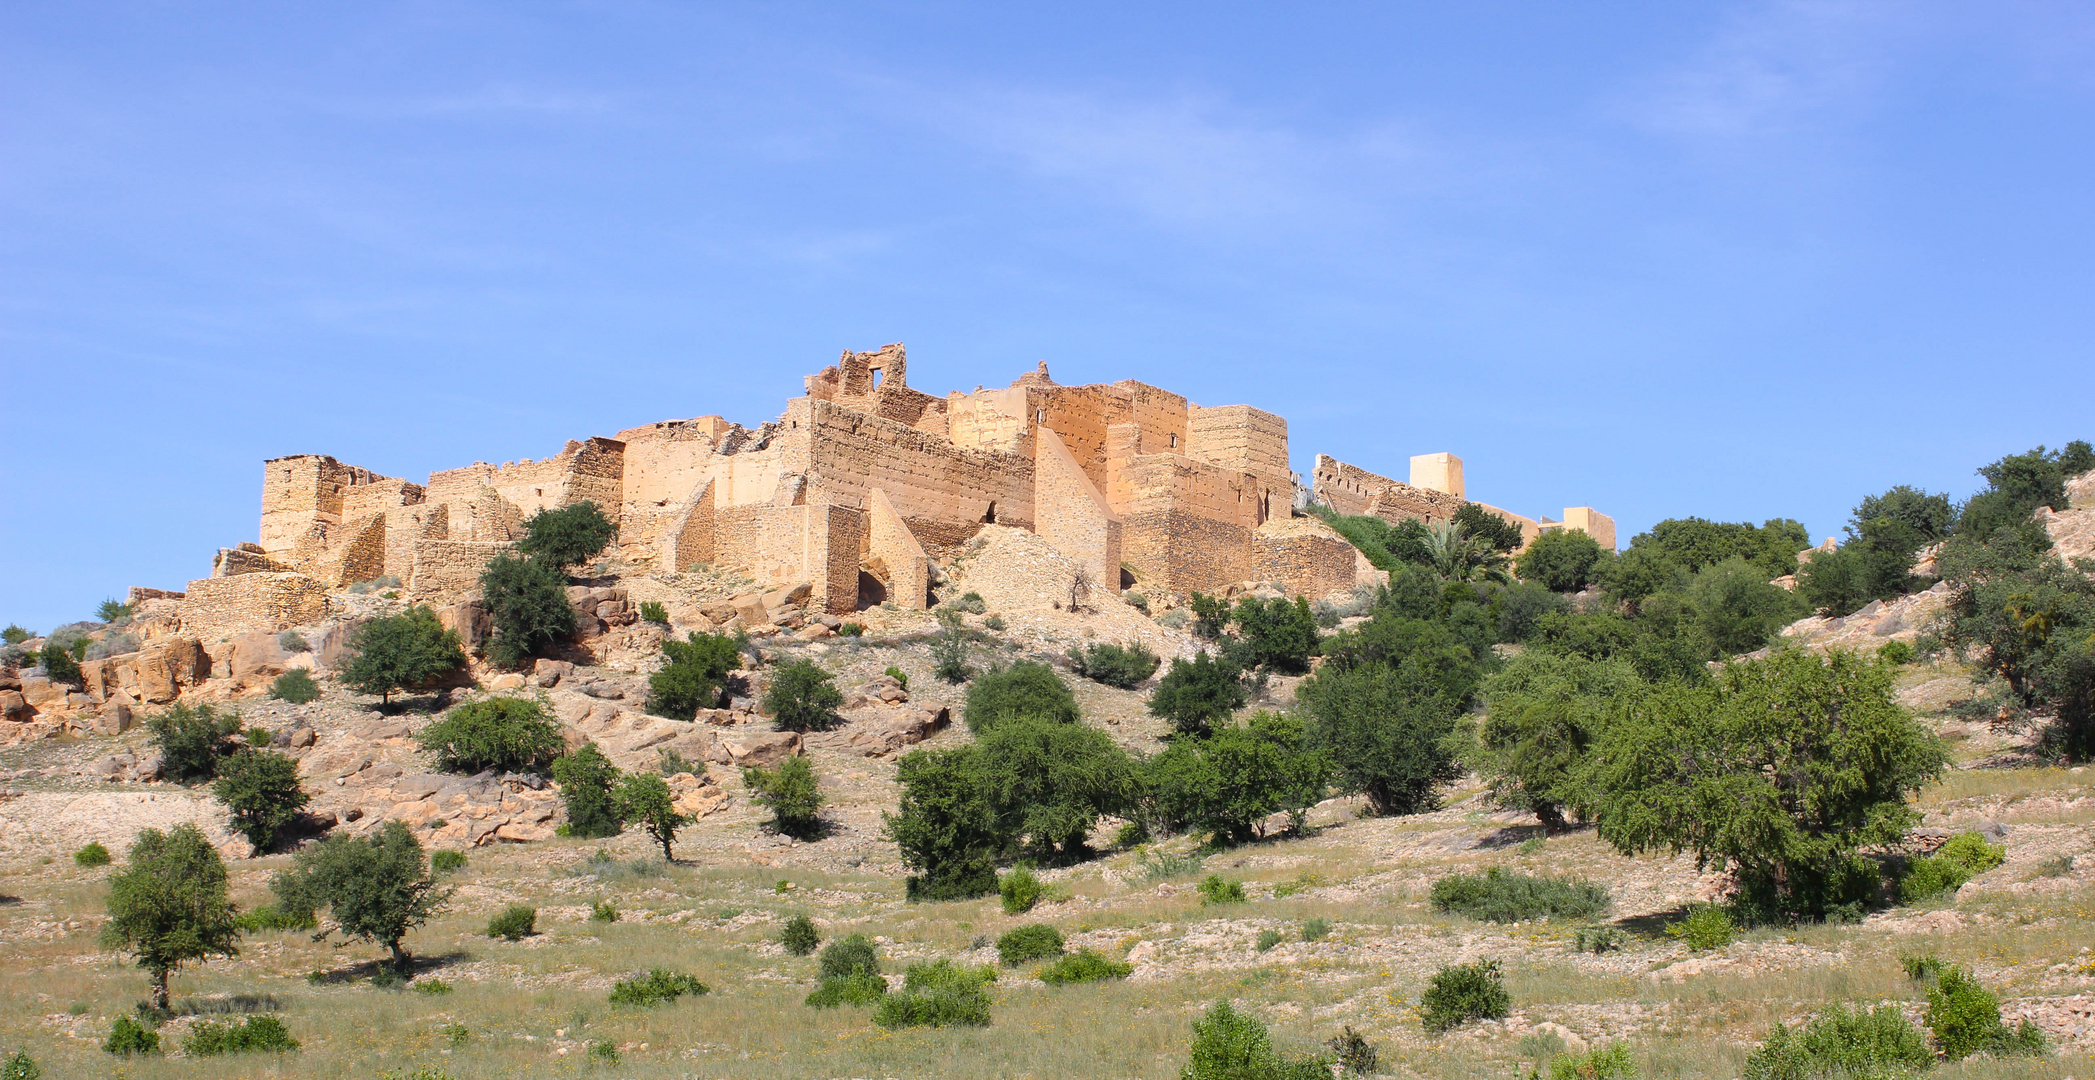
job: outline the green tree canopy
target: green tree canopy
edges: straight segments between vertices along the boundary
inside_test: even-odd
[[[2006,686],[2025,707],[2049,706],[2058,718],[2045,732],[2046,743],[2076,759],[2095,756],[2095,560],[2080,560],[2072,568],[2049,549],[2049,541],[2026,530],[2003,529],[1987,536],[1959,534],[1946,543],[1938,561],[1942,573],[1955,583],[1942,637],[1957,653]]]
[[[1035,715],[1010,717],[997,723],[979,738],[979,765],[1000,838],[1020,843],[1038,858],[1076,859],[1085,854],[1088,833],[1102,815],[1119,813],[1132,801],[1137,785],[1135,761],[1103,731],[1088,726]]]
[[[1144,765],[1159,819],[1170,828],[1207,833],[1219,842],[1240,843],[1265,836],[1265,820],[1276,813],[1305,811],[1321,799],[1332,766],[1326,756],[1310,746],[1300,719],[1261,711],[1244,725],[1231,725],[1202,740],[1178,739]]]
[[[1624,853],[1693,851],[1701,865],[1729,866],[1740,882],[1739,909],[1755,918],[1818,917],[1868,899],[1880,881],[1874,865],[1858,853],[1862,847],[1897,843],[1919,816],[1905,800],[1938,775],[1945,761],[1940,743],[1894,701],[1891,666],[1838,651],[1824,657],[1788,650],[1764,660],[1731,663],[1708,685],[1663,685],[1633,704],[1623,719],[1605,728],[1595,753],[1595,809],[1601,837]]]
[[[1590,748],[1603,731],[1649,688],[1626,661],[1565,655],[1534,648],[1513,659],[1483,684],[1487,708],[1471,763],[1490,783],[1493,798],[1504,807],[1532,811],[1551,832],[1564,828],[1567,812],[1586,813],[1592,800],[1587,778]]]
[[[514,669],[575,631],[576,617],[566,593],[567,579],[563,571],[549,560],[507,554],[488,561],[478,579],[493,630],[487,649],[488,660],[501,667]]]
[[[1051,666],[1033,661],[1019,661],[1006,668],[985,672],[970,684],[966,699],[965,720],[970,730],[978,735],[1005,719],[1016,717],[1040,717],[1058,722],[1073,723],[1079,719],[1080,712],[1073,693]]]
[[[743,773],[745,784],[754,800],[773,813],[772,827],[780,833],[805,840],[819,838],[824,828],[820,813],[824,802],[812,763],[804,755],[786,758],[776,768],[746,768]]]
[[[516,550],[525,557],[542,561],[554,567],[564,568],[584,562],[598,555],[615,535],[616,527],[593,502],[584,500],[558,509],[541,510],[523,523],[527,535],[518,542]]]
[[[841,722],[835,710],[843,704],[843,696],[829,673],[810,660],[801,659],[782,664],[774,670],[764,700],[765,709],[772,713],[780,729],[800,732],[828,730]]]
[[[663,849],[665,861],[673,861],[672,845],[679,828],[690,820],[677,810],[666,782],[659,774],[636,772],[624,776],[618,790],[619,804],[626,820],[640,823]]]
[[[457,634],[441,625],[432,609],[417,604],[398,616],[381,616],[365,623],[352,634],[349,644],[354,655],[342,673],[342,681],[362,694],[379,694],[387,705],[393,692],[424,688],[468,663]]]
[[[623,829],[625,821],[614,792],[621,775],[620,771],[591,741],[555,760],[552,764],[553,779],[559,784],[568,819],[568,834],[580,838],[605,838],[618,835]]]
[[[313,918],[324,907],[335,924],[322,935],[338,930],[346,936],[386,946],[395,969],[405,974],[411,959],[401,943],[409,930],[426,922],[447,903],[453,890],[437,888],[418,840],[403,822],[389,819],[373,837],[356,837],[337,833],[297,851],[292,868],[277,875],[270,884],[282,911],[295,918]]]
[[[1579,592],[1590,583],[1603,558],[1602,547],[1582,530],[1557,529],[1541,534],[1517,560],[1517,571],[1522,580],[1540,583],[1554,592]]]
[[[258,853],[271,848],[311,799],[299,782],[298,763],[288,756],[258,749],[245,749],[220,761],[212,793],[232,811],[234,827],[254,845]]]
[[[884,815],[887,835],[900,849],[905,866],[916,872],[906,883],[910,900],[949,900],[985,895],[996,890],[995,860],[1006,844],[982,769],[980,746],[970,744],[943,750],[915,749],[898,760],[898,779],[903,790],[897,812]]]
[[[729,673],[739,665],[741,641],[727,635],[704,634],[693,631],[684,643],[665,637],[661,647],[667,664],[649,678],[650,694],[646,707],[648,713],[680,720],[693,720],[698,710],[717,707]]]
[[[112,879],[108,905],[109,921],[100,933],[103,946],[132,953],[138,966],[152,977],[152,1006],[167,1009],[169,974],[188,963],[202,961],[213,955],[236,956],[239,932],[227,894],[228,873],[218,854],[194,824],[184,823],[165,833],[152,829],[142,830],[128,852],[126,868]]]
[[[1237,665],[1225,660],[1218,660],[1203,650],[1191,661],[1175,657],[1168,672],[1159,682],[1147,703],[1151,714],[1171,722],[1176,732],[1183,735],[1204,736],[1216,725],[1225,721],[1248,700]]]

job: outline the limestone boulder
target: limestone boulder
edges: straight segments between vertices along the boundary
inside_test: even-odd
[[[285,672],[293,655],[281,646],[278,634],[258,632],[235,637],[230,643],[226,674],[235,679],[272,678]]]
[[[492,635],[491,617],[484,604],[477,600],[466,600],[438,609],[436,613],[440,624],[455,632],[468,653],[479,653]]]
[[[886,757],[902,752],[932,737],[950,725],[951,716],[949,707],[936,703],[921,705],[876,706],[847,715],[848,728],[843,733],[845,746],[868,757]]]
[[[63,703],[69,690],[68,686],[41,676],[30,676],[22,679],[22,688],[19,695],[29,704],[39,709],[45,709]]]
[[[768,767],[803,753],[802,738],[797,732],[754,732],[745,734],[730,734],[717,736],[714,745],[718,753],[707,755],[707,760],[739,767]]]
[[[20,723],[33,720],[36,714],[35,708],[30,705],[22,693],[16,690],[0,690],[0,719],[10,722]]]

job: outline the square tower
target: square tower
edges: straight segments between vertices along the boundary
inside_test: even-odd
[[[1462,459],[1450,453],[1442,452],[1413,456],[1410,460],[1410,486],[1442,492],[1461,498],[1465,496],[1465,490]]]

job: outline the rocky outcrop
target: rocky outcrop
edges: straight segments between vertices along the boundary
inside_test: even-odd
[[[1840,617],[1811,616],[1783,628],[1782,636],[1790,642],[1817,650],[1832,648],[1859,650],[1874,649],[1893,639],[1911,644],[1939,615],[1950,599],[1952,585],[1945,580],[1925,591],[1888,600],[1874,601],[1852,614]]]

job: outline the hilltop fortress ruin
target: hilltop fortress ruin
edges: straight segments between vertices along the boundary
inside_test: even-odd
[[[210,578],[191,583],[185,595],[135,589],[135,598],[181,599],[184,630],[208,636],[314,623],[329,591],[390,575],[408,600],[444,604],[472,591],[482,565],[521,536],[521,522],[540,510],[593,500],[618,526],[615,554],[630,567],[675,572],[700,564],[733,569],[767,589],[807,585],[811,608],[841,614],[883,602],[917,610],[933,603],[937,569],[988,523],[1035,532],[1102,586],[1182,593],[1259,580],[1310,597],[1349,589],[1372,571],[1345,539],[1296,508],[1321,500],[1341,513],[1445,521],[1466,502],[1461,459],[1447,453],[1414,457],[1405,483],[1318,455],[1308,491],[1291,470],[1286,420],[1250,405],[1198,406],[1179,394],[1132,380],[1081,386],[1055,384],[1044,362],[1006,387],[935,397],[909,387],[902,344],[869,352],[845,352],[837,364],[812,375],[778,419],[753,429],[712,416],[655,423],[568,444],[552,458],[436,471],[421,485],[309,453],[266,461],[258,540],[220,551]],[[1580,528],[1612,548],[1613,522],[1590,508],[1568,508],[1561,523],[1489,508],[1520,524],[1526,539],[1553,528]]]

